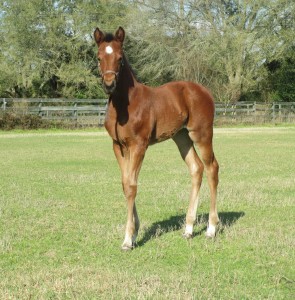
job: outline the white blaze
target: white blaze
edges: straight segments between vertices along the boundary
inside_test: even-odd
[[[105,49],[105,52],[108,54],[112,54],[113,52],[113,48],[111,46],[107,46]]]

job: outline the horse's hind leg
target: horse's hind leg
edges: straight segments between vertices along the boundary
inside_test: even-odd
[[[173,138],[178,147],[180,152],[183,159],[186,163],[189,169],[191,175],[192,185],[192,190],[191,190],[189,206],[186,217],[186,225],[184,235],[184,237],[188,238],[192,237],[193,233],[193,226],[196,219],[196,214],[198,206],[199,198],[199,192],[202,180],[203,170],[204,169],[203,164],[199,158],[195,150],[194,145],[188,134],[188,131],[185,129],[180,130]]]
[[[192,140],[196,142],[200,151],[201,157],[204,163],[207,177],[210,190],[210,195],[211,199],[210,204],[209,221],[209,225],[206,232],[206,237],[215,237],[216,231],[216,226],[219,221],[217,210],[217,204],[216,202],[217,194],[218,176],[219,166],[214,154],[213,150],[212,141],[212,133],[211,131],[206,134],[202,134],[196,131],[190,131],[189,135]]]

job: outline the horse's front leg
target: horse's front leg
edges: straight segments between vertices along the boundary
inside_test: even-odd
[[[134,247],[139,228],[139,220],[135,204],[135,199],[137,192],[137,182],[139,173],[142,163],[146,149],[146,147],[142,145],[135,145],[131,147],[124,149],[114,142],[114,151],[116,155],[121,170],[122,176],[122,184],[127,203],[127,221],[124,241],[122,245],[122,250],[130,250]]]

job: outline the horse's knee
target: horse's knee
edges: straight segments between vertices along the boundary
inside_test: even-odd
[[[202,177],[204,170],[204,165],[201,161],[199,162],[197,161],[191,165],[189,169],[190,170],[190,174],[192,177],[193,178],[198,178]]]
[[[133,181],[132,181],[128,178],[123,178],[122,181],[123,190],[125,195],[127,199],[134,199],[136,195],[137,191],[137,183]]]
[[[214,177],[217,176],[218,176],[219,169],[219,165],[213,153],[212,156],[207,158],[205,158],[203,159],[206,169],[206,173]]]
[[[133,185],[127,184],[126,186],[125,184],[124,191],[125,195],[127,200],[131,199],[132,200],[136,197],[137,191],[137,185]]]

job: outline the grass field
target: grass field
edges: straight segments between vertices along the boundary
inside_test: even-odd
[[[137,204],[141,225],[137,248],[129,253],[121,252],[120,247],[123,240],[126,217],[126,206],[121,187],[119,170],[112,151],[111,139],[103,132],[67,131],[23,132],[0,132],[0,299],[295,299],[295,270],[294,266],[295,216],[295,127],[285,128],[243,128],[217,129],[215,135],[215,152],[220,165],[220,180],[218,204],[221,222],[216,240],[207,240],[204,235],[208,217],[209,197],[207,183],[205,179],[201,191],[202,202],[198,212],[198,220],[194,230],[194,238],[188,241],[182,238],[184,218],[187,209],[190,186],[189,174],[173,142],[169,141],[149,148],[140,174]]]

